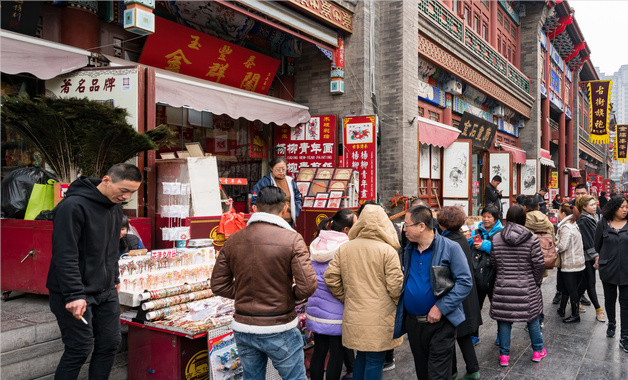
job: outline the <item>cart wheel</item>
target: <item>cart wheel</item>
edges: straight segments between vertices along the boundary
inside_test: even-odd
[[[11,291],[3,291],[2,294],[2,301],[7,301],[11,293]]]

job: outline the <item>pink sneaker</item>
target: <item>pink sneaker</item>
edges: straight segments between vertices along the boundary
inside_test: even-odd
[[[509,355],[501,355],[500,358],[500,366],[505,367],[507,367],[509,364]]]
[[[540,352],[538,352],[534,351],[533,354],[532,361],[536,362],[540,362],[542,358],[546,357],[547,354],[545,348],[542,348],[544,349]]]

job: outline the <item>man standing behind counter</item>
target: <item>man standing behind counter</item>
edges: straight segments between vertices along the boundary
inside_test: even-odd
[[[117,289],[119,291],[118,250],[123,213],[121,203],[126,202],[142,183],[142,172],[134,165],[122,163],[112,166],[102,180],[81,176],[70,185],[64,200],[56,207],[53,221],[52,256],[46,285],[50,292],[49,299],[51,310],[57,319],[65,349],[55,373],[55,379],[77,379],[82,366],[93,349],[89,370],[89,379],[108,379],[116,352],[121,341],[120,328],[120,309]]]

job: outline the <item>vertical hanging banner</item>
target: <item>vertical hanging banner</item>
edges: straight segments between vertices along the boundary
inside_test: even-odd
[[[377,120],[376,116],[358,116],[354,117],[348,117],[343,119],[343,140],[344,146],[343,163],[346,167],[350,167],[359,172],[360,183],[359,190],[359,203],[361,204],[368,200],[377,200],[377,151],[376,147],[377,125]]]
[[[148,36],[138,63],[150,65],[183,74],[263,94],[267,94],[281,61],[214,37],[165,19],[156,17],[155,24],[155,33]]]
[[[336,162],[336,115],[321,115],[319,116],[314,116],[306,123],[299,124],[293,128],[286,125],[275,127],[274,144],[276,154],[281,155],[285,154],[287,162],[287,174],[294,177],[302,167],[334,167]]]
[[[610,101],[612,82],[611,80],[602,80],[600,81],[592,81],[587,84],[589,93],[590,115],[591,124],[590,130],[589,143],[608,144],[609,140],[608,127],[608,123],[610,112]]]
[[[614,146],[614,157],[617,161],[622,163],[627,162],[628,158],[628,124],[617,124],[616,127],[616,140]]]

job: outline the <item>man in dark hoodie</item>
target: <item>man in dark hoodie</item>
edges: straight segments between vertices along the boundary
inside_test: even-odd
[[[80,177],[69,186],[65,199],[56,207],[53,222],[53,240],[52,257],[47,282],[51,310],[57,319],[65,349],[55,373],[55,379],[76,379],[82,366],[93,349],[89,372],[89,379],[108,379],[115,355],[121,340],[119,316],[120,310],[118,297],[119,283],[118,261],[120,232],[122,220],[122,205],[139,187],[142,180],[141,171],[134,165],[122,163],[113,166],[102,179]]]

